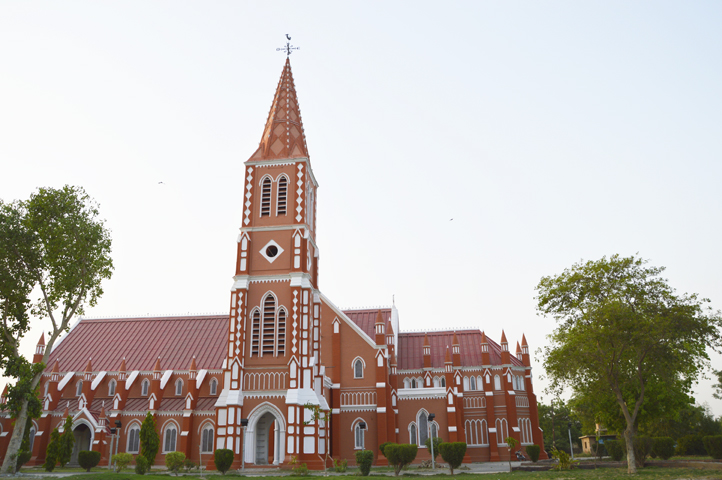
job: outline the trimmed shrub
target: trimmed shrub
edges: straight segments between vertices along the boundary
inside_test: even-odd
[[[373,462],[373,452],[369,450],[361,450],[354,453],[358,467],[362,476],[368,476],[370,472],[371,466]],[[388,449],[388,445],[386,448]]]
[[[166,466],[168,470],[178,475],[178,473],[183,466],[186,459],[184,452],[176,452],[178,451],[166,454],[165,461]]]
[[[647,458],[652,450],[653,445],[653,441],[651,437],[645,436],[640,436],[638,435],[634,437],[633,445],[635,457],[635,462],[638,467],[642,468]]]
[[[708,455],[715,459],[722,459],[722,436],[706,436],[703,438],[703,442]]]
[[[706,455],[703,439],[701,435],[689,435],[681,437],[677,441],[677,446],[675,450],[675,455]]]
[[[133,459],[132,455],[128,453],[119,453],[111,456],[111,462],[115,463],[117,467],[117,472],[120,472],[126,467],[130,464]]]
[[[539,459],[541,449],[539,445],[527,445],[526,448],[526,452],[529,457],[532,461],[532,462],[536,463]]]
[[[147,458],[139,454],[135,459],[135,473],[139,475],[143,475],[149,471],[150,466],[148,462]]]
[[[459,467],[463,460],[467,446],[465,442],[446,442],[440,444],[439,447],[442,458],[448,464],[452,475],[454,474],[454,469]]]
[[[382,455],[386,456],[385,452],[384,450],[386,446],[393,443],[394,442],[385,442],[380,445],[379,446],[379,450]]]
[[[234,458],[234,454],[232,450],[228,449],[217,449],[214,453],[214,462],[216,469],[224,475],[230,468],[233,462]]]
[[[605,445],[606,449],[610,456],[614,461],[621,461],[624,456],[625,452],[625,448],[619,440],[610,440],[605,440]]]
[[[654,458],[659,457],[664,460],[671,458],[674,454],[675,449],[674,444],[674,440],[670,437],[655,437],[651,440],[653,441],[652,450],[650,455]]]
[[[443,441],[441,437],[435,436],[433,439],[434,444],[433,445],[434,460],[435,462],[439,454],[439,445],[444,442]],[[431,453],[431,443],[432,439],[430,437],[425,440],[425,445],[429,452]]]
[[[418,446],[414,444],[400,444],[390,443],[385,446],[385,454],[389,464],[393,466],[395,475],[398,476],[401,470],[415,460],[418,452]]]
[[[348,461],[345,459],[341,459],[337,461],[333,459],[333,463],[335,471],[339,473],[343,473],[347,471],[347,469]]]
[[[99,464],[101,457],[101,453],[96,451],[82,451],[78,453],[78,462],[80,467],[85,469],[89,473],[91,469]]]

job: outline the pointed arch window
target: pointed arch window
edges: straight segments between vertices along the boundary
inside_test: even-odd
[[[417,444],[417,429],[415,423],[411,423],[409,427],[409,433],[410,439],[409,443],[412,444]]]
[[[423,447],[424,446],[429,434],[428,423],[428,416],[426,411],[422,410],[417,414],[418,432],[419,441],[418,446]]]
[[[127,448],[126,453],[138,453],[140,446],[139,438],[140,430],[140,426],[136,423],[131,426],[128,432]]]
[[[141,394],[142,396],[146,396],[148,395],[149,385],[149,381],[148,379],[144,379],[141,385]]]
[[[115,395],[116,386],[116,382],[114,379],[110,381],[108,385],[108,396],[112,396],[111,397]]]
[[[413,377],[411,380],[411,388],[417,388],[416,381],[415,377],[414,379]]]
[[[260,353],[260,329],[261,317],[259,309],[254,309],[252,316],[252,326],[251,349],[251,354],[258,356]]]
[[[285,176],[281,176],[278,180],[277,195],[277,216],[286,215],[287,197],[287,185],[288,181]]]
[[[500,377],[499,375],[495,375],[494,378],[494,389],[497,390],[501,390],[501,382]]]
[[[475,391],[476,389],[476,381],[475,377],[472,376],[470,379],[470,390]]]
[[[271,195],[272,183],[271,178],[267,177],[263,179],[261,189],[262,187],[261,204],[261,217],[270,216],[271,208]]]
[[[359,357],[354,363],[354,378],[358,379],[363,378],[363,362]]]
[[[175,395],[178,396],[182,395],[183,391],[183,383],[182,379],[178,379],[175,384]]]
[[[276,304],[276,300],[273,294],[268,294],[264,300],[263,309],[263,318],[262,347],[261,356],[274,354],[275,334],[275,324]]]
[[[83,384],[82,380],[76,384],[76,396],[80,396],[82,394],[82,390]]]
[[[167,453],[176,451],[177,429],[175,424],[170,424],[165,428],[164,436],[163,453]]]
[[[441,387],[446,387],[445,377],[441,377],[440,381]]]
[[[361,424],[366,422],[362,420],[358,420],[354,427],[355,445],[355,449],[364,449],[365,429],[361,428]]]
[[[29,434],[29,451],[32,453],[34,445],[34,438],[36,434],[37,430],[34,424],[30,429]],[[1,428],[0,431],[1,433]]]
[[[217,395],[217,387],[218,383],[216,379],[214,378],[213,378],[210,383],[210,395]]]
[[[207,424],[202,430],[201,441],[201,453],[213,453],[213,440],[214,432],[213,428],[211,424]]]

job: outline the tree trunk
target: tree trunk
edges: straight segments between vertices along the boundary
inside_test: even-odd
[[[7,448],[5,456],[0,473],[5,474],[14,474],[15,470],[16,458],[21,446],[26,424],[28,420],[28,414],[27,410],[28,404],[28,400],[24,399],[18,416],[15,420],[14,426],[11,438]],[[42,376],[42,371],[34,377],[32,382],[33,388],[36,388]]]
[[[627,429],[625,430],[624,435],[626,446],[627,453],[628,473],[631,474],[637,474],[637,467],[635,459],[634,448],[633,444],[634,436],[633,427],[628,425]]]

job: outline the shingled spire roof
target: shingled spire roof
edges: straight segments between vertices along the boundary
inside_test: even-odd
[[[249,159],[249,161],[267,160],[309,157],[308,152],[290,62],[288,57],[276,90],[269,114],[258,149]]]

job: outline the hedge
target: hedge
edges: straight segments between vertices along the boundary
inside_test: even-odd
[[[654,458],[658,457],[664,460],[671,458],[674,454],[675,450],[675,444],[674,440],[670,437],[653,437],[653,442],[651,456]]]
[[[214,453],[214,462],[216,469],[224,475],[230,468],[233,462],[234,458],[234,454],[232,450],[228,449],[217,449]]]
[[[88,473],[91,469],[99,464],[101,457],[101,453],[96,451],[80,451],[78,454],[78,462],[81,468],[85,468]]]
[[[370,472],[371,467],[374,458],[372,450],[361,450],[354,453],[358,467],[362,476],[368,476]],[[388,446],[386,448],[388,451]]]
[[[708,454],[715,459],[722,459],[722,436],[705,436],[703,439],[704,446]]]
[[[395,475],[398,476],[401,470],[407,465],[414,461],[418,452],[418,447],[414,444],[402,444],[388,443],[384,448],[386,458],[388,459],[389,464],[393,466]]]
[[[526,448],[526,452],[529,456],[531,460],[535,463],[539,460],[540,454],[541,449],[539,445],[527,445]]]

